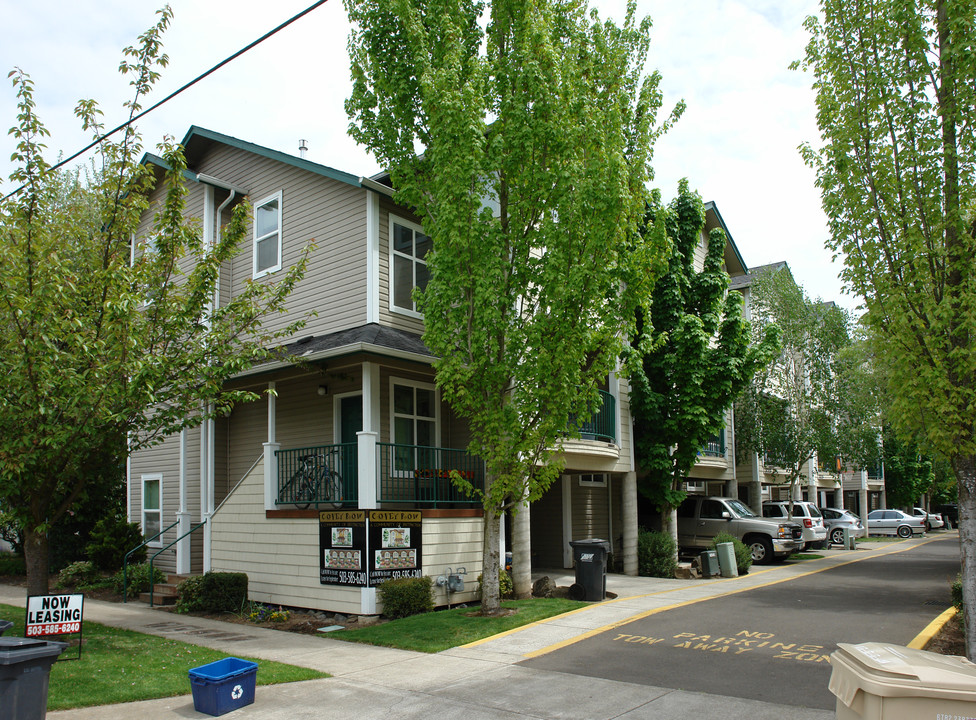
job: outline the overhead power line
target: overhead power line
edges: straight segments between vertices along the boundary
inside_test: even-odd
[[[50,167],[47,172],[56,170],[73,161],[116,133],[124,129],[146,115],[153,111],[234,60],[322,5],[329,0],[318,0],[310,6],[279,25],[262,36],[223,60],[164,98],[113,129],[98,137],[85,147]],[[4,201],[23,190],[26,185],[22,185],[3,197]]]

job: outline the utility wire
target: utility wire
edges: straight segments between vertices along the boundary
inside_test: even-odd
[[[310,6],[257,39],[156,103],[144,110],[110,131],[100,136],[83,148],[65,159],[50,167],[47,172],[51,172],[60,168],[84,154],[105,140],[161,106],[167,102],[274,35],[283,29],[311,12],[329,0],[318,0]],[[2,200],[6,200],[22,191],[27,186],[24,184],[4,196]]]

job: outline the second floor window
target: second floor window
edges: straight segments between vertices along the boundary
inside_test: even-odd
[[[391,218],[391,307],[413,313],[418,311],[412,297],[413,288],[417,287],[422,290],[426,288],[429,275],[425,257],[432,247],[431,239],[424,234],[421,227],[399,218]]]
[[[281,266],[281,239],[282,197],[280,192],[257,203],[254,208],[254,265],[253,274],[255,278],[279,270]]]

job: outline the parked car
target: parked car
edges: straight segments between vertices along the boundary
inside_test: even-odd
[[[826,546],[827,532],[820,510],[813,503],[804,501],[794,501],[791,509],[789,501],[765,502],[762,507],[763,516],[773,519],[793,520],[802,524],[802,531],[803,549],[820,548]]]
[[[795,522],[780,522],[758,516],[745,504],[735,498],[689,495],[677,509],[678,543],[680,547],[690,549],[710,549],[713,538],[721,533],[729,533],[750,547],[755,564],[767,564],[776,559],[785,559],[802,546],[802,526]]]
[[[908,538],[915,534],[924,534],[925,530],[924,519],[909,515],[900,510],[886,509],[879,509],[868,513],[868,530],[870,535],[896,535],[902,538]]]
[[[954,527],[958,527],[958,505],[955,503],[948,503],[933,507],[931,511],[938,513],[943,516],[946,522],[946,527],[950,529]]]
[[[914,507],[912,509],[911,515],[922,518],[925,525],[926,531],[944,527],[944,522],[940,514],[928,513],[922,508]]]
[[[821,512],[823,516],[830,544],[843,544],[843,528],[848,527],[851,536],[858,538],[866,537],[867,533],[859,518],[849,511],[835,508],[822,508]]]

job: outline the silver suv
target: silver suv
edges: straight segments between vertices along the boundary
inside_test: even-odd
[[[708,549],[714,537],[721,533],[727,533],[737,538],[750,548],[754,563],[767,564],[775,560],[784,559],[800,548],[801,526],[795,522],[779,522],[758,516],[747,506],[737,499],[724,497],[710,497],[689,495],[677,509],[678,546],[688,549]]]
[[[793,501],[792,506],[792,515],[790,515],[790,503],[786,501],[764,503],[762,508],[763,516],[767,518],[781,520],[792,519],[801,524],[803,528],[802,535],[803,549],[826,547],[827,531],[820,510],[812,503],[804,501]]]

